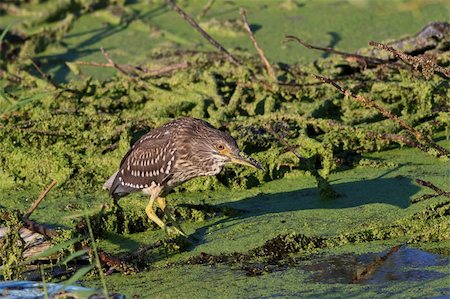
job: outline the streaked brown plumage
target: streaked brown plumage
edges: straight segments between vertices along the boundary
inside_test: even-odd
[[[116,199],[136,191],[140,191],[150,196],[150,201],[146,209],[147,215],[161,227],[170,233],[184,234],[174,220],[166,206],[164,197],[175,187],[195,177],[213,175],[218,174],[226,163],[238,163],[263,169],[261,165],[253,159],[242,156],[236,142],[228,133],[215,129],[207,122],[192,118],[180,118],[155,129],[146,134],[134,144],[123,158],[118,171],[105,183],[104,188],[109,190],[111,196]],[[153,209],[153,204],[155,199],[166,216],[175,227],[170,227],[164,224],[156,215]]]

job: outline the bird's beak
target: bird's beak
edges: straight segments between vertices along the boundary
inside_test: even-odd
[[[250,157],[247,157],[241,153],[242,154],[236,155],[230,155],[231,161],[233,163],[244,165],[256,168],[264,171],[265,170],[263,166],[258,162],[254,159]]]

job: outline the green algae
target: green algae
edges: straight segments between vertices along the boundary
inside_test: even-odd
[[[242,297],[243,292],[254,297],[279,296],[325,297],[334,295],[366,297],[409,295],[436,296],[444,293],[449,270],[439,268],[446,277],[424,282],[420,291],[412,292],[408,282],[393,283],[381,288],[343,285],[326,286],[308,281],[308,275],[297,266],[313,254],[345,250],[365,252],[405,242],[418,245],[443,244],[449,240],[449,203],[441,197],[411,205],[410,199],[425,192],[411,182],[416,178],[428,179],[445,188],[448,184],[448,163],[405,146],[402,142],[393,142],[379,137],[385,134],[410,135],[395,123],[322,85],[314,85],[312,78],[298,75],[305,71],[340,76],[356,66],[339,58],[332,57],[320,59],[313,64],[274,65],[282,81],[306,86],[291,88],[250,82],[251,73],[260,75],[261,63],[244,52],[235,50],[245,66],[236,68],[215,54],[198,52],[179,54],[165,44],[150,51],[142,41],[151,32],[156,41],[189,46],[202,43],[156,0],[154,12],[142,10],[142,2],[118,6],[89,6],[90,2],[76,1],[78,11],[95,10],[91,13],[64,14],[72,8],[59,6],[29,23],[31,37],[24,46],[16,45],[23,58],[39,53],[39,62],[62,83],[57,89],[45,79],[37,78],[27,60],[6,64],[8,71],[24,78],[20,84],[5,82],[5,95],[15,103],[2,102],[0,121],[0,187],[3,206],[22,209],[29,204],[29,197],[55,178],[58,186],[35,214],[36,219],[74,227],[73,214],[80,214],[86,204],[91,210],[91,221],[102,248],[127,256],[141,245],[164,239],[163,245],[142,255],[135,262],[143,269],[152,269],[127,277],[116,274],[106,279],[111,289],[128,295],[147,294],[155,297],[202,296]],[[120,207],[101,205],[112,202],[99,186],[115,171],[120,160],[131,144],[146,132],[173,118],[187,115],[202,118],[233,135],[243,149],[265,165],[268,171],[264,173],[236,166],[228,167],[215,178],[199,178],[179,187],[168,198],[184,230],[196,238],[191,246],[165,240],[164,234],[148,221],[144,209],[147,199],[135,194],[121,200]],[[447,148],[449,122],[448,105],[449,91],[447,82],[437,75],[425,80],[407,71],[389,72],[378,69],[365,69],[344,83],[347,87],[374,100]],[[264,26],[255,33],[271,59],[296,62],[305,52],[287,43],[282,52],[273,35],[265,29],[279,18],[277,9],[297,20],[296,7],[307,14],[306,24],[318,21],[309,10],[332,8],[344,11],[368,11],[354,3],[337,4],[297,3],[287,1],[272,12],[274,18],[268,21],[266,4],[248,3],[249,19]],[[100,46],[91,39],[102,35],[110,53],[118,63],[141,63],[150,68],[186,60],[190,66],[168,76],[150,77],[135,84],[120,74],[112,78],[113,71],[77,66],[80,80],[70,80],[65,67],[56,66],[60,60],[104,60],[94,48]],[[238,22],[219,6],[203,24],[228,47],[245,45],[248,39],[237,31]],[[271,127],[312,164],[340,196],[331,201],[322,201],[310,168],[266,131],[267,126]],[[399,37],[410,30],[411,19],[403,12],[395,23],[402,26],[389,26],[394,8],[381,18]],[[438,1],[425,5],[418,17],[429,22],[428,14],[438,17],[443,11]],[[311,41],[324,42],[324,27],[341,28],[331,23],[300,35]],[[348,43],[348,27],[341,30],[343,44],[354,49],[366,44],[353,37],[360,32],[352,31],[352,43]],[[189,10],[198,10],[200,2],[180,3]],[[383,3],[367,4],[378,15]],[[372,39],[392,38],[379,30]],[[218,24],[227,26],[226,32],[214,31]],[[126,52],[122,47],[125,37],[130,43]],[[77,229],[83,231],[83,222],[76,219]],[[166,24],[180,28],[176,34]],[[48,20],[57,26],[46,27]]]
[[[6,230],[5,236],[0,241],[1,252],[0,257],[1,266],[0,269],[0,274],[3,280],[19,279],[22,278],[22,273],[25,268],[22,258],[25,246],[24,242],[20,236],[19,231],[21,227],[21,219],[22,215],[17,211],[7,212],[3,209],[0,212],[4,221],[0,222]]]

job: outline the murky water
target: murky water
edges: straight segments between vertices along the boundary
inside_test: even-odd
[[[396,281],[423,281],[441,278],[448,275],[428,268],[430,267],[450,265],[450,257],[431,253],[415,248],[403,246],[397,250],[393,250],[391,253],[383,252],[376,254],[371,254],[357,255],[347,254],[323,258],[318,258],[317,262],[303,267],[306,270],[313,272],[311,279],[313,282],[324,283],[349,283],[372,284],[384,283]]]

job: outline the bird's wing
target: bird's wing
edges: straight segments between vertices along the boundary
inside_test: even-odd
[[[175,141],[169,136],[172,134],[159,134],[158,131],[149,133],[145,135],[133,145],[123,159],[119,170],[110,189],[110,195],[115,195],[122,196],[134,191],[153,186],[160,186],[171,177],[173,168],[175,161]]]

